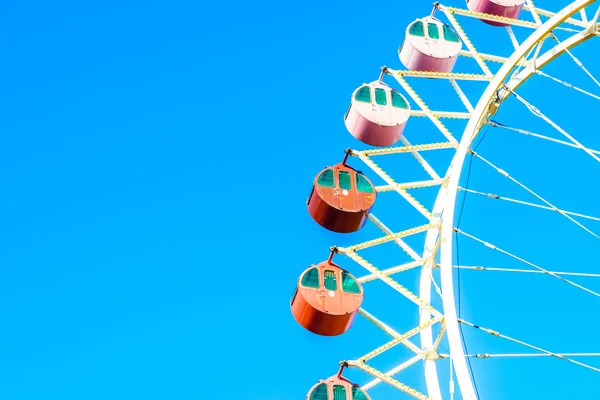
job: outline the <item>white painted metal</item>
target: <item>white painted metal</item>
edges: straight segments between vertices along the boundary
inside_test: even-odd
[[[466,189],[459,186],[458,190],[464,191],[475,194],[487,197],[487,198],[494,199],[503,200],[537,208],[544,209],[552,211],[557,211],[550,207],[525,201],[510,198],[501,196],[491,193],[486,193],[479,191],[471,189]],[[592,220],[600,221],[600,218],[579,213],[562,210],[558,210],[565,214]]]
[[[415,158],[421,165],[433,180],[439,180],[441,179],[430,164],[426,162],[426,161],[417,151],[413,151],[411,152]],[[401,138],[402,143],[406,146],[412,146],[408,139],[403,135]]]
[[[448,187],[440,190],[433,213],[434,217],[444,212],[441,231],[442,242],[441,247],[441,271],[444,313],[450,350],[452,357],[454,369],[463,399],[471,400],[476,399],[474,387],[465,361],[463,346],[459,332],[454,295],[452,259],[453,253],[453,229],[458,183],[466,155],[472,142],[480,131],[498,90],[510,75],[513,69],[533,47],[542,40],[561,23],[583,8],[595,2],[595,0],[577,0],[550,18],[525,40],[501,68],[491,81],[478,103],[464,132],[456,154],[449,169]],[[430,302],[431,288],[428,276],[430,272],[424,266],[421,278],[421,298],[426,302]],[[436,396],[439,392],[439,384],[436,370],[426,366],[426,377],[428,390],[437,390]],[[431,333],[426,330],[420,334],[423,346],[431,340]],[[516,81],[520,74],[510,80],[515,88],[523,81]],[[426,248],[433,241],[429,235],[436,235],[428,233]],[[424,276],[428,278],[424,286]],[[430,397],[435,398],[430,392]]]
[[[530,344],[523,341],[519,340],[513,338],[496,331],[480,326],[474,324],[460,319],[460,323],[486,332],[492,335],[521,345],[557,358],[562,360],[567,361],[585,368],[600,372],[600,369],[578,361],[572,359],[561,355]]]
[[[437,349],[446,328],[451,352],[451,368],[455,373],[463,399],[473,399],[475,395],[472,381],[467,369],[458,328],[459,321],[456,317],[452,276],[452,232],[459,178],[466,155],[473,140],[487,121],[488,114],[496,111],[498,93],[501,101],[512,94],[514,90],[546,64],[559,55],[597,33],[597,26],[591,22],[583,33],[578,31],[573,36],[538,58],[540,44],[557,25],[564,21],[573,20],[570,16],[595,0],[577,0],[541,26],[527,21],[509,20],[510,24],[538,28],[528,39],[519,46],[510,58],[479,54],[452,14],[478,18],[482,15],[449,7],[439,6],[448,16],[471,51],[461,53],[475,58],[485,72],[487,68],[484,60],[503,63],[498,74],[489,76],[470,74],[383,70],[395,78],[421,110],[412,110],[412,116],[427,116],[446,138],[448,142],[417,145],[412,145],[404,138],[404,146],[354,151],[350,153],[359,158],[387,183],[377,189],[383,191],[396,191],[418,211],[429,220],[429,224],[402,232],[394,233],[372,214],[369,219],[384,232],[387,236],[338,250],[366,269],[371,274],[361,278],[361,282],[380,279],[420,308],[420,325],[402,336],[363,309],[359,311],[364,317],[395,338],[356,361],[349,361],[347,365],[359,368],[378,379],[371,382],[385,382],[416,398],[440,400],[442,396],[435,362],[439,357]],[[407,366],[423,358],[429,398],[365,364],[364,361],[377,355],[400,343],[419,355],[402,364]],[[431,110],[404,78],[408,76],[450,80],[469,113],[461,113]],[[429,174],[434,181],[413,182],[398,184],[368,157],[410,152]],[[394,240],[415,261],[381,271],[358,255],[357,251]],[[419,151],[455,149],[456,153],[445,176],[442,180],[421,156]],[[441,185],[431,213],[408,193],[405,189],[430,185],[434,182]],[[490,81],[485,92],[474,109],[454,80],[469,80]],[[388,276],[400,272],[422,265],[419,297]],[[467,127],[459,144],[439,118],[470,118]],[[402,237],[423,231],[427,232],[422,258],[403,241]],[[443,300],[444,315],[430,306],[432,284]],[[433,279],[432,271],[441,265],[441,290]],[[420,334],[421,346],[417,347],[405,338]],[[441,331],[434,343],[432,325],[441,324]],[[454,398],[454,379],[451,371],[450,382],[450,397]],[[525,60],[535,50],[535,62]],[[439,251],[442,257],[438,266],[435,259]],[[497,170],[507,176],[503,170]],[[497,90],[504,87],[508,90]]]
[[[390,370],[385,373],[386,376],[391,377],[403,370],[413,365],[422,359],[423,359],[423,355],[417,355],[405,362]],[[362,389],[366,391],[372,388],[382,382],[382,379],[376,378],[363,386],[362,385]]]
[[[578,221],[573,218],[555,206],[544,198],[522,183],[513,177],[507,172],[499,168],[492,163],[488,160],[471,150],[470,152],[477,157],[493,168],[499,173],[513,182],[543,202],[548,206],[590,234],[600,240],[600,235],[597,234]]]
[[[461,230],[453,229],[458,233],[478,242],[493,250],[495,250],[504,254],[523,263],[532,267],[544,273],[554,277],[562,281],[600,298],[600,294],[572,281],[566,279],[531,262],[524,259],[514,254],[485,241],[474,236]]]
[[[541,25],[542,23],[540,16],[537,10],[534,5],[532,0],[526,0],[526,3],[528,7],[528,9],[532,15],[534,19],[537,24]]]
[[[537,270],[528,270],[508,268],[500,268],[477,266],[454,266],[454,268],[481,271],[492,271],[509,272],[524,273],[545,274],[545,272]],[[600,277],[600,274],[586,273],[566,272],[554,271],[548,271],[552,273],[552,274],[570,276],[593,277]]]
[[[450,82],[455,91],[459,97],[461,101],[465,107],[469,112],[470,113],[472,113],[473,109],[473,107],[468,99],[456,81],[452,79]]]
[[[402,272],[418,267],[422,265],[422,261],[413,261],[394,267],[392,267],[382,271],[381,272],[387,276]],[[357,279],[361,284],[378,279],[377,275],[371,274],[362,277]]]
[[[585,10],[581,9],[580,14],[582,14],[582,20],[579,20],[575,18],[568,18],[568,19],[564,21],[575,26],[581,27],[585,28],[587,25],[587,17],[584,17],[585,13]],[[542,15],[546,17],[552,17],[556,14],[547,10],[541,9],[539,7],[535,7],[536,12],[540,15]],[[525,5],[524,8],[525,10],[530,11],[529,5]]]
[[[513,44],[513,46],[516,50],[519,46],[519,44],[517,39],[511,27],[512,26],[507,26],[506,29],[512,44]]]
[[[580,92],[594,98],[598,100],[600,100],[600,96],[598,96],[592,93],[582,89],[567,82],[554,77],[550,75],[538,70],[539,71],[536,71],[537,74],[543,76],[561,84],[567,87]]]
[[[444,13],[463,42],[465,44],[475,60],[479,65],[486,77],[491,78],[493,75],[487,66],[466,34],[452,13],[452,11],[448,8],[441,6],[440,8]]]
[[[558,353],[554,354],[538,353],[514,353],[496,354],[481,353],[477,354],[471,354],[465,355],[465,357],[485,359],[486,358],[499,358],[503,357],[508,358],[533,357],[596,357],[600,357],[600,353]],[[451,357],[447,354],[440,354],[439,357],[443,359]]]
[[[440,111],[432,111],[432,114],[438,118],[445,118],[466,119],[470,119],[470,113],[462,112]],[[424,111],[420,110],[411,110],[411,116],[416,117],[427,117],[427,115]]]
[[[429,397],[435,400],[442,399],[435,360],[425,359],[424,371]],[[431,303],[431,288],[432,284],[429,277],[432,272],[433,266],[433,261],[423,265],[420,280],[420,289],[419,296],[427,303]],[[439,237],[439,231],[436,229],[427,231],[423,255],[423,259],[432,257],[435,248]],[[446,188],[442,187],[436,199],[432,213],[435,220],[440,220],[444,205],[446,194]],[[421,348],[433,348],[433,330],[430,328],[420,332]],[[432,317],[426,310],[420,310],[420,323],[423,323]]]
[[[365,310],[364,308],[360,308],[359,311],[360,314],[388,334],[398,340],[398,342],[402,344],[412,351],[417,354],[421,354],[421,349],[415,345],[406,338],[402,338],[401,334],[394,330],[386,324],[378,319],[373,315]]]
[[[401,248],[408,254],[416,261],[422,261],[421,256],[415,251],[406,243],[400,238],[395,238],[396,244]],[[371,221],[387,235],[392,235],[393,233],[389,228],[378,219],[372,212],[369,216],[370,221]]]

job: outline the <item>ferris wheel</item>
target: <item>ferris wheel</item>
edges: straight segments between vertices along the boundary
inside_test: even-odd
[[[417,18],[406,28],[404,40],[398,50],[398,57],[405,69],[381,68],[378,79],[360,85],[353,93],[344,119],[347,130],[354,138],[370,147],[365,150],[347,149],[341,162],[324,169],[317,174],[307,204],[310,215],[319,225],[333,232],[351,234],[371,223],[383,233],[379,236],[351,246],[331,247],[327,260],[313,265],[300,274],[291,302],[292,315],[301,326],[317,335],[336,336],[349,331],[357,316],[366,319],[389,336],[390,340],[360,357],[342,361],[336,374],[307,387],[307,400],[367,400],[372,388],[384,383],[416,399],[479,398],[469,364],[470,357],[489,358],[494,354],[467,354],[462,328],[475,329],[526,348],[537,355],[556,358],[596,372],[600,369],[579,360],[578,356],[595,356],[599,354],[558,353],[459,317],[454,272],[463,268],[483,271],[487,268],[455,265],[456,237],[462,236],[524,264],[522,272],[543,274],[595,296],[600,294],[572,280],[569,275],[599,275],[554,272],[459,228],[461,211],[457,197],[461,192],[553,211],[587,233],[599,238],[582,220],[598,218],[562,209],[477,151],[476,143],[491,126],[581,150],[585,156],[600,162],[600,152],[587,147],[519,93],[518,89],[531,77],[542,77],[596,99],[596,95],[542,70],[560,56],[568,57],[599,88],[600,83],[570,49],[600,34],[598,22],[600,9],[593,8],[595,0],[577,0],[556,12],[539,8],[530,0],[467,0],[466,9],[435,3],[431,14]],[[379,281],[393,289],[396,295],[413,303],[420,324],[401,333],[361,306],[368,295],[362,288],[373,281]],[[460,179],[465,170],[467,157],[477,159],[533,197],[537,202],[522,201],[460,186]],[[557,139],[498,122],[494,118],[508,98],[518,101],[532,115],[555,129],[563,138]],[[508,39],[514,49],[509,56],[479,52],[459,20],[473,20],[493,26],[498,36],[487,40]],[[419,216],[421,223],[400,231],[390,229],[386,218],[375,216],[379,197],[400,195],[396,200],[409,205]],[[408,80],[424,78],[437,85],[450,85],[456,94],[453,98],[465,111],[438,111],[424,100]],[[384,244],[397,245],[411,260],[391,268],[380,269],[360,253],[369,248],[373,255]],[[390,370],[381,371],[370,365],[370,361],[399,345],[405,346],[413,355]],[[428,119],[438,131],[438,141],[419,144],[409,142],[412,118]],[[425,376],[426,394],[402,382],[401,372],[418,365]],[[393,177],[377,163],[392,165],[394,157],[411,157],[418,161],[419,170],[403,169]],[[443,171],[426,161],[424,153],[453,152]],[[360,387],[342,376],[346,368],[358,369],[372,378]],[[422,204],[412,193],[421,188],[436,188],[434,204]],[[402,281],[402,272],[420,270],[418,290],[411,291]],[[464,126],[459,141],[451,132],[446,120],[463,120]],[[462,88],[473,81],[484,86],[476,100]],[[334,260],[345,255],[358,266],[350,272],[339,265]],[[456,63],[462,59],[470,59],[480,71],[461,71]],[[512,30],[516,27],[530,30],[525,39],[520,41]],[[408,241],[416,235],[422,235],[424,244],[422,250]],[[359,159],[368,169],[366,173],[349,165],[353,159]],[[439,374],[439,362],[449,363],[450,375]],[[383,82],[388,76],[400,86],[396,88]],[[443,340],[449,345],[446,354],[439,349]],[[366,270],[366,275],[358,277],[360,270]],[[384,183],[377,186],[375,178]]]

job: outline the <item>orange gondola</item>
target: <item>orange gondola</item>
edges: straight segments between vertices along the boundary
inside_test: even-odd
[[[292,313],[297,322],[306,329],[316,334],[327,336],[334,336],[342,334],[350,328],[361,305],[364,297],[361,285],[349,272],[332,262],[333,250],[328,260],[316,265],[311,265],[300,277],[298,281],[296,291],[291,301],[291,307]]]
[[[320,172],[314,181],[313,188],[307,203],[309,212],[313,219],[322,226],[332,231],[340,233],[348,233],[357,231],[365,225],[376,198],[376,193],[371,181],[361,173],[346,164],[347,154],[343,162],[327,168]]]

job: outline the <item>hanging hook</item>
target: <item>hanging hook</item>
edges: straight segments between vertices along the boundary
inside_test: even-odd
[[[348,147],[345,151],[345,156],[342,162],[343,165],[346,166],[347,166],[346,162],[348,158],[348,157],[352,152],[353,151],[349,148]]]
[[[360,385],[353,383],[344,377],[342,375],[343,369],[348,367],[348,362],[346,361],[341,361],[340,364],[340,368],[338,372],[337,377],[338,379],[346,382],[350,384],[354,387],[359,387]]]
[[[433,9],[430,16],[433,18],[435,14],[436,10],[437,11],[439,7],[439,1],[438,3],[437,1],[433,3]]]
[[[336,246],[332,246],[331,248],[330,246],[330,253],[329,257],[327,261],[330,264],[332,264],[332,259],[334,255],[334,254],[338,252],[338,248]]]
[[[381,68],[381,72],[379,77],[378,82],[381,82],[384,76],[384,75],[388,73],[388,70],[386,66],[382,66]]]

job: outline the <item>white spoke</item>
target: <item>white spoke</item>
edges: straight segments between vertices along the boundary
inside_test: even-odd
[[[566,48],[564,48],[565,51],[578,66],[596,83],[596,85],[600,87],[600,83],[585,67],[578,58],[574,56],[570,50]],[[552,38],[560,45],[562,46],[562,42],[553,34],[551,34]]]
[[[497,127],[516,132],[521,134],[538,138],[554,142],[563,145],[574,148],[580,148],[580,147],[572,143],[553,138],[522,129],[510,127],[493,120],[488,123],[493,127]],[[587,149],[592,153],[600,155],[600,151],[591,149]]]
[[[587,292],[596,296],[600,298],[600,294],[587,288],[572,281],[566,279],[533,263],[526,260],[515,255],[492,244],[476,237],[465,232],[455,228],[455,232],[462,234],[484,245],[489,248],[500,252],[511,257],[528,265],[544,273],[554,277],[569,284]]]
[[[526,357],[551,357],[553,356],[561,358],[568,357],[600,357],[600,353],[559,353],[555,354],[543,353],[525,353],[503,354],[493,354],[481,353],[479,354],[475,354],[465,355],[465,357],[480,358],[490,358],[511,357],[515,358]]]
[[[548,210],[553,211],[557,211],[550,207],[528,202],[510,198],[501,196],[491,193],[486,193],[470,189],[460,187],[457,189],[466,192],[484,196],[491,199],[496,199],[534,207]],[[578,213],[563,210],[559,210],[566,214],[597,221],[600,221],[600,218]]]
[[[519,46],[519,44],[517,39],[510,25],[505,27],[507,28],[506,29],[512,44],[513,44],[513,46],[516,50]]]
[[[512,342],[517,343],[529,348],[539,351],[548,355],[573,363],[597,372],[600,372],[600,369],[594,367],[580,362],[559,354],[551,352],[530,344],[524,342],[502,334],[498,332],[479,326],[473,324],[464,320],[459,319],[459,323],[470,326],[477,329],[482,330],[494,336],[502,338]]]
[[[505,171],[497,167],[493,164],[472,150],[469,151],[475,156],[476,156],[495,169],[502,175],[514,182],[527,191],[545,203],[553,209],[558,212],[596,238],[600,239],[598,235],[582,224],[574,219],[563,211],[559,209],[523,184],[511,176]]]
[[[600,158],[597,156],[586,147],[584,146],[573,137],[564,130],[545,115],[538,109],[534,106],[528,102],[514,91],[510,90],[513,95],[520,101],[536,116],[542,119],[548,123],[558,131],[574,143],[579,148],[584,151],[597,161],[600,162]]]
[[[495,271],[506,272],[527,273],[542,274],[546,274],[544,271],[536,270],[510,269],[511,268],[500,268],[477,266],[453,266],[453,268],[459,269],[463,269],[481,271]],[[600,277],[600,274],[587,273],[565,272],[551,271],[547,271],[556,275],[574,276],[587,277]]]
[[[543,76],[574,90],[578,91],[591,97],[600,100],[600,96],[598,96],[592,93],[573,85],[569,83],[549,75],[540,70],[536,70],[536,74]]]

